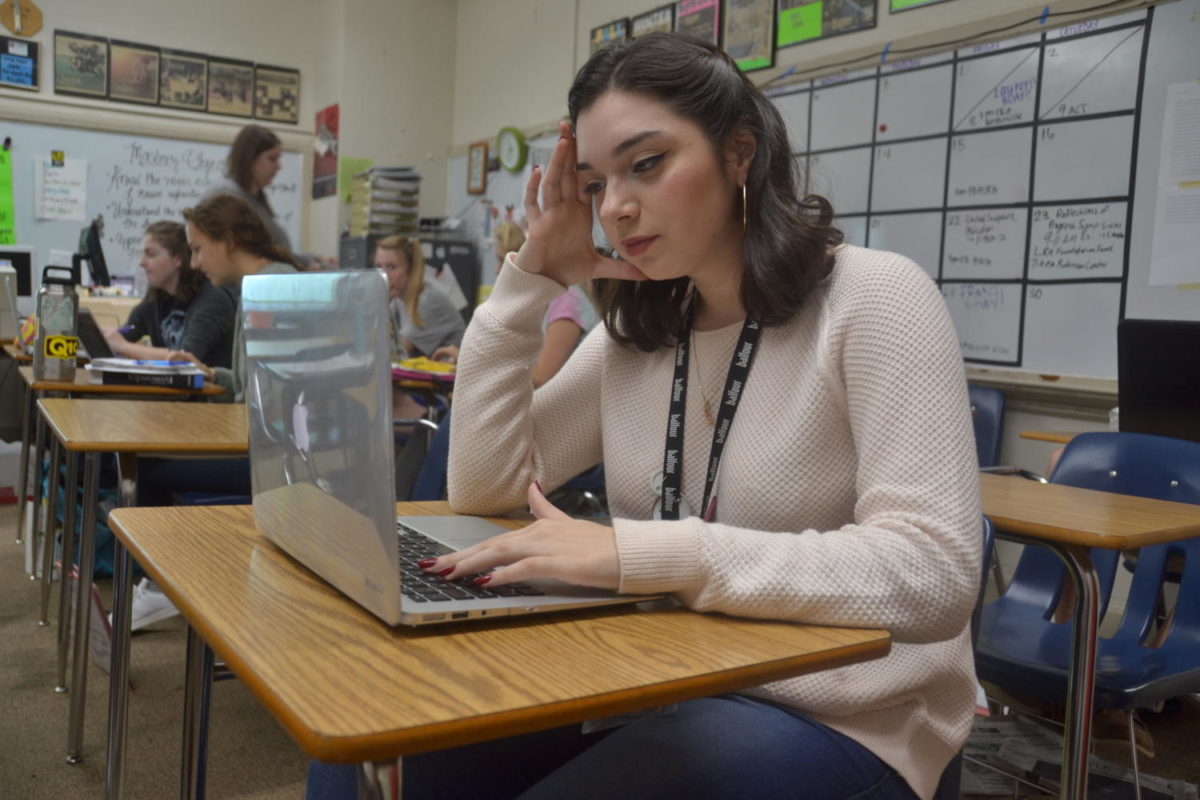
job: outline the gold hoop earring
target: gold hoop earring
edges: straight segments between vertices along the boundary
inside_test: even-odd
[[[743,230],[745,231],[747,227],[747,188],[744,183],[742,187],[743,213],[742,215],[743,219]]]

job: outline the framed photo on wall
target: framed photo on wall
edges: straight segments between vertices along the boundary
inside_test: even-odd
[[[486,141],[473,143],[469,147],[467,165],[467,193],[471,195],[482,195],[486,190],[488,163],[488,145]]]
[[[108,93],[108,40],[101,37],[56,30],[54,34],[54,81],[55,93],[91,97],[106,97]]]
[[[39,89],[39,64],[40,46],[38,42],[0,36],[0,86],[36,91]]]
[[[207,112],[212,113],[244,117],[252,117],[254,104],[254,66],[252,62],[237,61],[208,57],[208,77]]]
[[[175,50],[162,49],[160,56],[160,106],[203,112],[207,109],[208,60],[206,55]]]
[[[118,101],[157,105],[159,101],[160,48],[114,40],[109,42],[109,98]]]
[[[254,115],[258,119],[296,124],[299,119],[300,71],[295,69],[257,64],[255,68],[255,106]]]
[[[674,2],[633,17],[630,21],[630,38],[634,39],[652,32],[673,32],[674,28],[676,8]]]
[[[622,18],[591,29],[590,53],[594,53],[613,43],[624,41],[629,37],[629,18]]]
[[[725,50],[743,72],[750,72],[774,66],[775,39],[774,32],[775,10],[775,0],[726,0],[722,38]]]
[[[689,34],[713,43],[719,46],[721,41],[721,0],[679,0],[675,23],[675,31]]]

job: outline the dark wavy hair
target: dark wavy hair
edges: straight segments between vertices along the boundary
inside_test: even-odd
[[[281,145],[281,140],[273,131],[262,126],[251,124],[245,126],[240,130],[232,144],[226,160],[226,175],[245,191],[253,196],[273,213],[265,192],[261,188],[255,193],[252,189],[252,181],[253,165],[258,156]]]
[[[700,39],[684,34],[654,33],[598,51],[579,70],[567,97],[571,125],[608,90],[620,90],[661,102],[677,114],[696,123],[706,133],[716,158],[731,135],[744,130],[756,139],[756,150],[747,175],[748,210],[743,246],[744,271],[739,291],[747,315],[767,327],[791,320],[815,285],[827,276],[833,264],[831,249],[842,241],[842,233],[832,225],[833,211],[828,201],[816,195],[799,199],[800,175],[790,149],[786,127],[774,104],[753,85],[722,50]],[[682,334],[691,292],[690,278],[661,281],[597,281],[596,300],[610,334],[618,343],[648,352],[675,343]],[[736,205],[742,205],[739,190]]]
[[[272,261],[297,266],[293,256],[284,249],[275,244],[271,233],[257,212],[245,200],[230,194],[215,194],[192,207],[182,210],[183,218],[194,225],[206,236],[216,241],[224,241],[232,248]]]
[[[203,273],[193,268],[190,263],[191,252],[187,241],[185,226],[179,222],[167,220],[162,220],[151,223],[145,230],[143,234],[153,238],[156,243],[181,261],[178,285],[175,295],[180,301],[186,304],[190,302],[207,280]],[[147,295],[154,303],[164,294],[162,290],[153,287],[147,290]]]

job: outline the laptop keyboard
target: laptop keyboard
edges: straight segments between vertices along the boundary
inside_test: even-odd
[[[397,522],[399,541],[402,594],[416,602],[440,602],[454,600],[488,599],[529,596],[542,596],[543,592],[523,583],[516,583],[492,588],[474,585],[472,581],[480,575],[473,575],[451,581],[434,574],[426,573],[417,565],[419,561],[452,552],[448,547],[402,523]]]

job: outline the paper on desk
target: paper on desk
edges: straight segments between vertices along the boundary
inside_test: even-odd
[[[1192,81],[1168,86],[1160,155],[1160,165],[1155,202],[1155,215],[1149,284],[1161,286],[1200,283],[1200,82]]]

